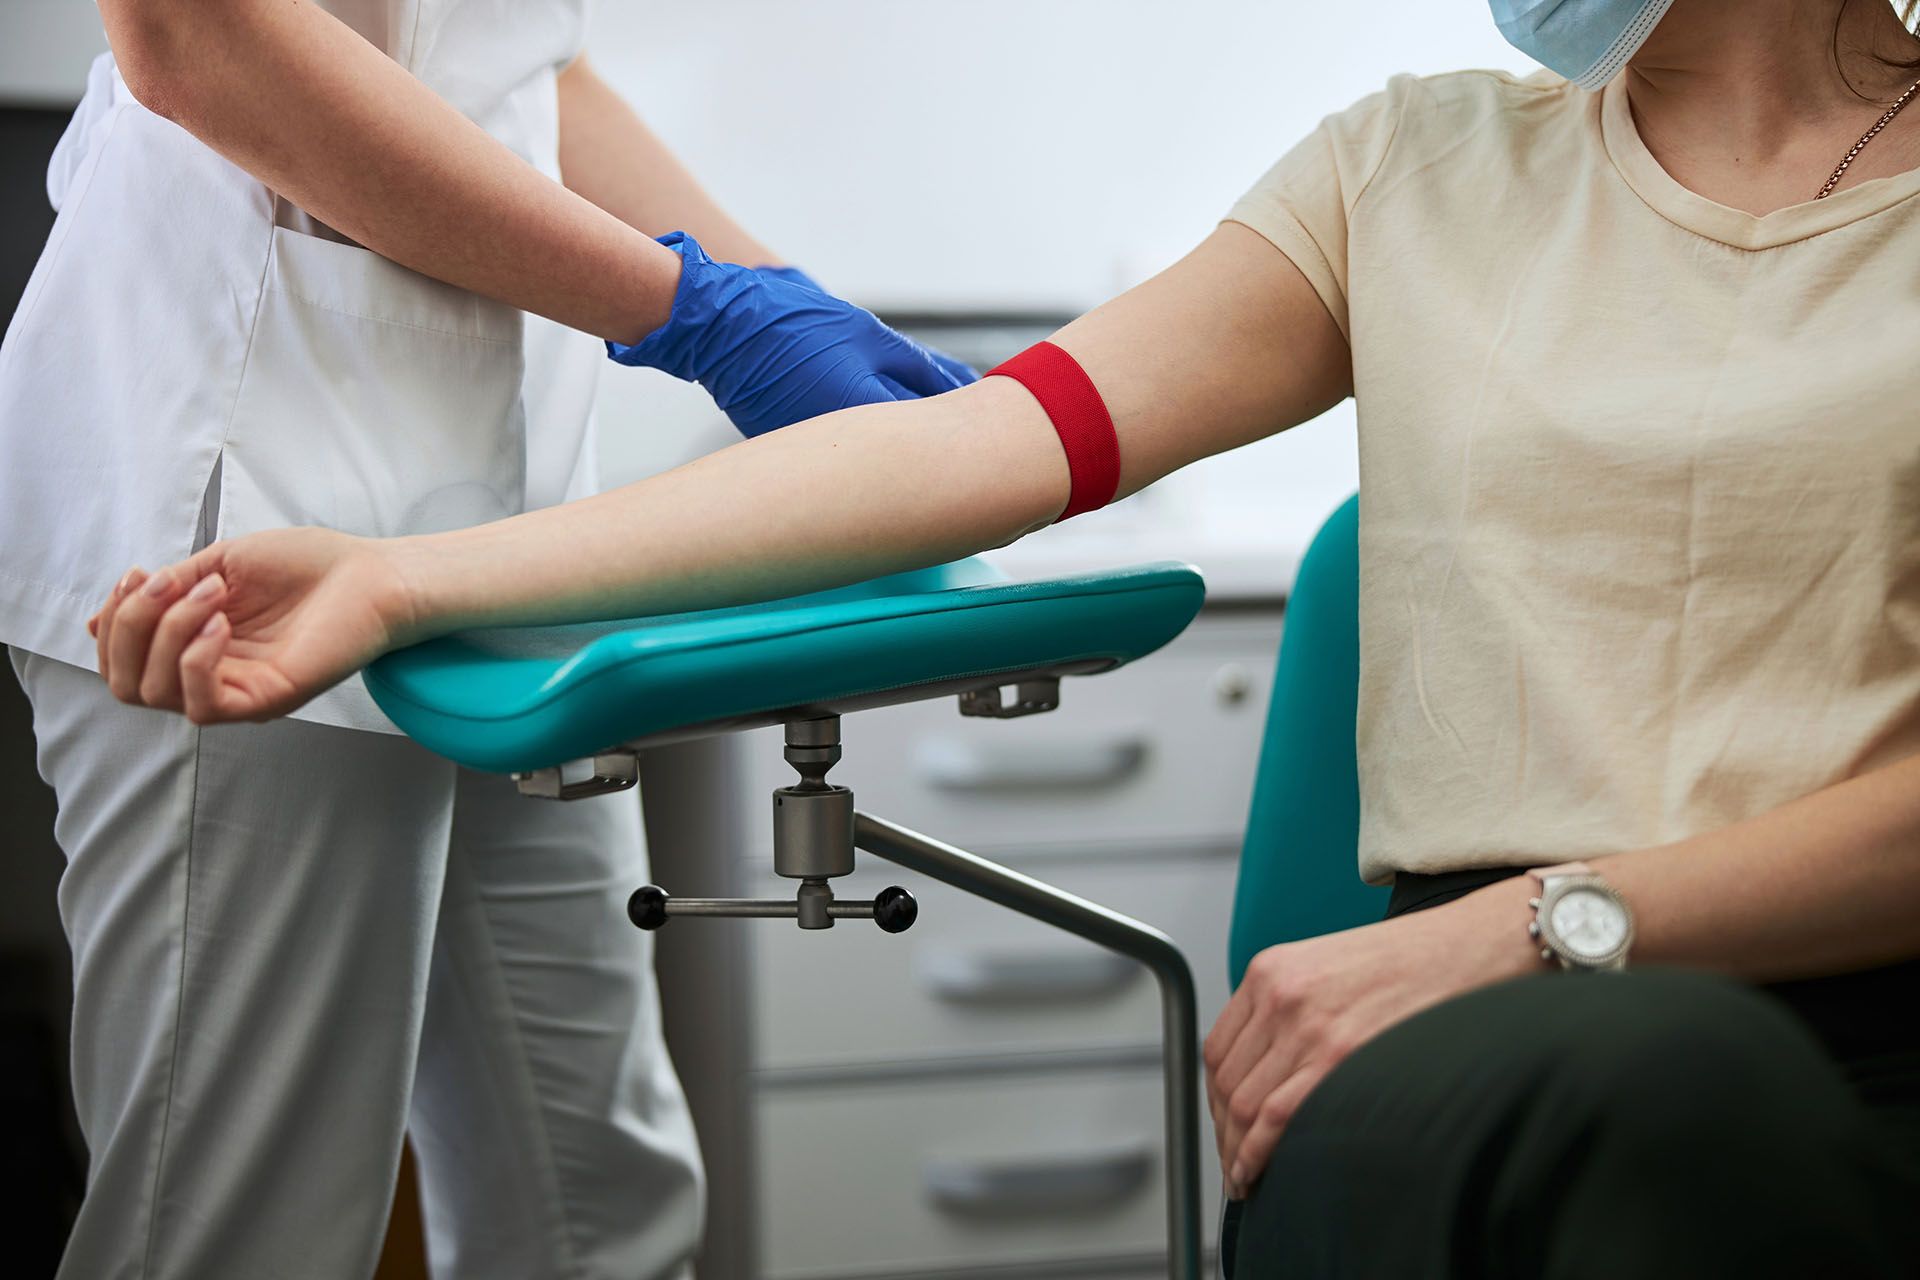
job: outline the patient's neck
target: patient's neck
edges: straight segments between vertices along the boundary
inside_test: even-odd
[[[1887,61],[1920,58],[1920,45],[1886,0],[1678,0],[1624,73],[1636,125],[1649,150],[1678,182],[1713,200],[1760,215],[1810,198],[1858,138],[1920,73],[1920,68],[1889,66]],[[1843,188],[1920,166],[1920,109],[1902,112],[1850,166]]]

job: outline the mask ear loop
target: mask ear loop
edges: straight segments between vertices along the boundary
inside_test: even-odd
[[[1109,505],[1118,489],[1121,453],[1112,419],[1094,383],[1074,358],[1057,345],[1043,341],[1012,357],[984,375],[1009,377],[1024,386],[1038,401],[1056,430],[1069,464],[1071,484],[1069,501],[1054,523]]]

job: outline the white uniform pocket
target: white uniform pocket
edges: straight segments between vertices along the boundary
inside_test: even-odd
[[[392,536],[468,526],[521,511],[525,487],[525,425],[522,401],[523,317],[517,310],[420,275],[365,249],[276,226],[257,319],[225,443],[219,521],[221,537],[288,525],[320,525],[367,536]]]

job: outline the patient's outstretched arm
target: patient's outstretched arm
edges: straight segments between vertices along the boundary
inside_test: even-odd
[[[220,543],[151,577],[131,572],[94,621],[102,672],[122,700],[185,711],[199,722],[270,717],[292,709],[388,649],[468,626],[570,621],[717,607],[819,589],[999,547],[1054,520],[1067,502],[1070,472],[1047,416],[1022,386],[1002,377],[931,399],[850,409],[737,445],[673,471],[600,496],[457,532],[376,542],[315,529],[283,530]],[[1119,493],[1130,493],[1196,459],[1227,450],[1311,418],[1350,393],[1350,356],[1342,335],[1311,286],[1287,258],[1252,230],[1229,222],[1173,268],[1068,326],[1055,338],[1093,377],[1113,417],[1123,459]]]

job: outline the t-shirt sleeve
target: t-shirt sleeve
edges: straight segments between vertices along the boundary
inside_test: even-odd
[[[1247,226],[1271,242],[1302,271],[1350,342],[1347,294],[1350,222],[1354,207],[1384,161],[1399,122],[1411,77],[1398,77],[1385,89],[1322,121],[1315,130],[1286,154],[1232,207],[1227,219]]]

